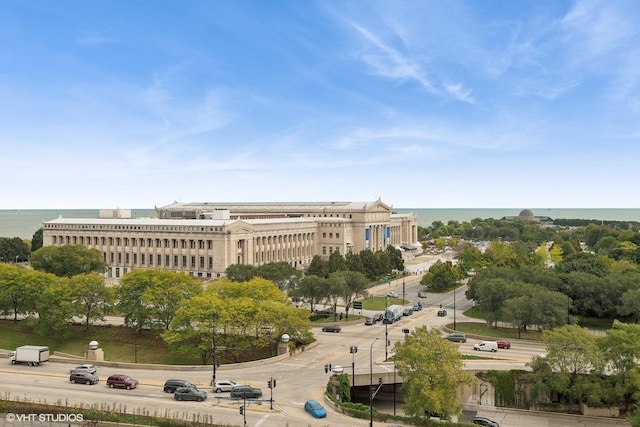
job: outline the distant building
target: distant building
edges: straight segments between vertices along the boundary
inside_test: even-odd
[[[338,250],[341,254],[354,253],[367,249],[374,251],[384,250],[389,246],[413,245],[417,240],[417,217],[412,214],[393,214],[389,206],[379,200],[372,202],[263,203],[175,203],[156,209],[158,218],[132,218],[126,213],[102,209],[100,218],[60,218],[43,223],[43,246],[78,244],[101,251],[109,267],[106,277],[116,280],[135,268],[161,268],[188,273],[194,277],[217,278],[223,275],[228,266],[235,264],[260,265],[273,262],[286,262],[296,268],[306,268],[316,254],[327,260],[332,253]]]
[[[547,216],[535,216],[533,212],[529,209],[525,209],[520,212],[518,216],[506,216],[501,218],[501,220],[513,220],[517,218],[541,223],[541,224],[548,225],[553,224],[553,219]]]

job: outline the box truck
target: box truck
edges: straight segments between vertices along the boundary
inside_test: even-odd
[[[9,357],[12,364],[27,364],[31,366],[39,365],[49,360],[49,347],[45,346],[41,346],[25,345],[26,346],[21,346],[10,352]]]
[[[403,307],[400,305],[392,305],[387,307],[384,317],[383,322],[385,324],[393,324],[397,320],[403,317]]]

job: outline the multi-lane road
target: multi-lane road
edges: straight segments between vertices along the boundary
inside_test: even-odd
[[[403,339],[403,330],[425,325],[435,327],[453,321],[453,312],[449,308],[447,318],[437,317],[436,313],[440,305],[453,306],[453,293],[428,296],[427,300],[423,299],[424,309],[392,325],[365,326],[363,322],[343,325],[341,333],[322,333],[319,328],[313,328],[318,342],[305,351],[280,361],[266,361],[260,364],[221,366],[216,373],[217,379],[228,379],[262,388],[265,399],[269,399],[271,390],[266,387],[270,378],[276,379],[277,387],[273,389],[274,407],[271,411],[269,401],[250,404],[246,412],[247,426],[281,426],[285,425],[326,426],[347,426],[368,425],[368,421],[349,418],[335,411],[327,404],[328,418],[317,421],[303,411],[304,400],[313,399],[324,402],[323,395],[329,378],[324,369],[326,364],[346,366],[350,370],[353,361],[356,374],[368,374],[372,368],[373,372],[388,372],[393,370],[393,363],[385,363],[386,356],[391,354],[393,343]],[[198,367],[189,370],[118,368],[99,366],[100,383],[92,386],[69,383],[69,363],[50,362],[40,367],[0,364],[0,385],[3,398],[17,398],[62,405],[85,407],[94,404],[103,409],[112,409],[161,416],[178,416],[193,419],[209,420],[230,425],[243,425],[243,416],[239,414],[238,405],[227,398],[229,393],[216,394],[210,391],[211,369]],[[535,355],[544,352],[543,345],[523,342],[514,342],[512,349],[500,351],[493,355],[497,360],[477,362],[495,366],[499,364],[521,367]],[[174,402],[173,395],[162,392],[162,385],[167,378],[187,379],[210,393],[205,402]],[[139,388],[132,390],[108,389],[105,384],[107,376],[115,373],[126,373],[139,380]],[[408,299],[417,303],[418,277],[405,277],[405,292]],[[373,289],[372,293],[383,295],[390,290],[402,292],[402,280]],[[462,289],[456,293],[459,321],[463,309],[468,306]],[[474,354],[472,346],[476,339],[460,345],[461,353]],[[502,427],[508,427],[527,424],[502,422]],[[359,347],[356,354],[349,353],[352,346]],[[391,347],[385,347],[385,334],[391,343]],[[77,409],[69,409],[69,413],[78,413]]]

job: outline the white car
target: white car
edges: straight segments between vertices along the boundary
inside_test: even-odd
[[[388,297],[394,298],[398,298],[398,296],[397,292],[393,291],[389,291],[386,295]]]
[[[72,375],[74,373],[87,372],[91,374],[95,374],[97,372],[97,368],[92,364],[81,364],[83,365],[79,365],[69,371]]]
[[[220,380],[215,382],[213,389],[216,393],[226,392],[230,392],[231,391],[233,387],[237,385],[235,382],[228,380]]]

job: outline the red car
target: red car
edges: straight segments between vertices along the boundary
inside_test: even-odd
[[[510,349],[511,345],[510,341],[506,340],[497,340],[497,347],[500,349]]]

